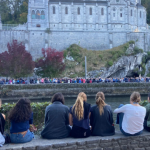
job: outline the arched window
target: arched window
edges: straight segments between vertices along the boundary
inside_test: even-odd
[[[101,15],[104,15],[104,8],[101,8]]]
[[[122,17],[122,13],[120,13],[120,17]]]
[[[80,10],[79,6],[77,10],[78,14],[79,16],[80,14]]]
[[[65,7],[65,14],[68,14],[68,7]]]
[[[56,14],[55,6],[53,6],[53,14]]]
[[[41,19],[45,19],[45,12],[43,10],[41,13]]]
[[[113,17],[117,16],[116,15],[116,8],[113,8]]]
[[[131,11],[131,17],[132,15],[132,9]]]
[[[36,15],[36,19],[40,19],[40,15],[41,15],[39,10],[37,10]]]
[[[32,11],[31,18],[34,19],[36,19],[35,11],[33,9]]]
[[[140,12],[140,19],[142,17],[141,10]]]
[[[90,8],[90,9],[89,12],[90,10],[90,15],[92,15],[92,8]]]

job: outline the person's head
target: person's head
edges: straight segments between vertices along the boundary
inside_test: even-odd
[[[80,92],[78,95],[78,96],[74,105],[73,104],[72,112],[73,110],[75,114],[78,119],[79,120],[83,119],[84,115],[84,101],[87,101],[87,97],[85,93],[84,92]]]
[[[96,98],[94,99],[96,99],[96,103],[99,108],[100,115],[102,115],[104,112],[103,107],[106,105],[105,100],[105,96],[103,92],[99,92],[96,94]]]
[[[132,104],[136,103],[135,104],[140,102],[141,101],[141,97],[139,92],[133,92],[130,97],[130,103],[134,103]]]
[[[23,122],[29,120],[31,116],[32,110],[30,103],[30,100],[26,99],[20,99],[16,104],[14,107],[15,108],[12,108],[8,115],[9,120],[12,121],[19,122]]]
[[[150,102],[150,92],[148,95],[148,102]]]
[[[62,93],[57,93],[52,97],[51,101],[52,103],[58,101],[62,103],[63,105],[65,103],[64,96],[63,97]]]

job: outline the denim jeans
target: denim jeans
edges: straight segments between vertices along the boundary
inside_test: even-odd
[[[34,138],[34,134],[32,132],[31,133],[29,129],[23,138],[23,135],[21,134],[13,134],[13,133],[10,135],[11,143],[24,143],[29,142]]]
[[[134,134],[130,134],[125,132],[122,128],[122,120],[123,122],[124,113],[118,113],[117,116],[116,124],[119,124],[120,130],[125,136],[134,136],[139,135],[143,132],[141,131],[139,132]],[[122,107],[123,105],[124,104],[120,104],[118,108]]]

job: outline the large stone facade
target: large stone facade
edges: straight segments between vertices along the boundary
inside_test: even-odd
[[[50,47],[54,48],[58,50],[63,50],[68,47],[72,44],[77,44],[85,48],[95,50],[104,50],[112,48],[120,45],[128,41],[132,40],[136,41],[137,46],[147,51],[149,50],[149,44],[150,34],[146,20],[146,10],[141,4],[141,0],[29,0],[28,11],[28,20],[26,24],[15,27],[7,27],[6,25],[2,25],[0,20],[0,52],[7,50],[7,43],[12,41],[14,39],[24,42],[27,50],[33,55],[35,59],[41,56],[41,49],[44,48]]]

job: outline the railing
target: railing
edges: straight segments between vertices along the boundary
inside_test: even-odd
[[[21,25],[19,24],[2,24],[2,30],[25,30],[27,26],[26,24]]]
[[[17,24],[3,24],[2,27],[3,30],[11,30],[19,25]]]

